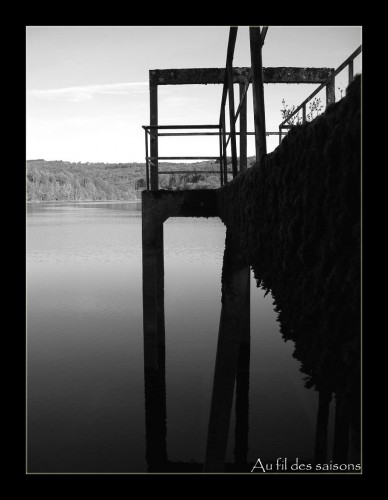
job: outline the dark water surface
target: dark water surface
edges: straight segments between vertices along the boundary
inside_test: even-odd
[[[27,211],[27,323],[28,383],[27,388],[28,472],[146,472],[142,300],[141,207],[138,203],[102,203],[52,204],[29,205]],[[200,462],[204,460],[221,305],[221,273],[226,230],[219,219],[172,218],[164,223],[167,432],[167,453],[170,461]],[[265,295],[251,276],[251,353],[249,403],[249,442],[248,461],[256,462],[257,458],[272,460],[281,457],[312,459],[313,455],[318,393],[305,389],[298,362],[292,357],[293,345],[282,340],[271,294]],[[233,461],[234,433],[235,420],[233,416],[226,460]]]

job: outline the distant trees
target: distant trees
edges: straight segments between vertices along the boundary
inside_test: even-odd
[[[29,160],[26,165],[27,201],[83,201],[122,200],[135,200],[141,198],[141,191],[146,189],[145,170],[145,164],[140,163],[116,164],[94,163],[76,163],[61,161]],[[220,184],[219,174],[204,173],[205,170],[217,170],[219,165],[215,168],[214,162],[206,161],[193,164],[164,163],[160,166],[171,171],[193,170],[197,172],[180,174],[176,173],[159,175],[159,188],[168,190],[187,189],[201,189],[218,188]]]
[[[113,174],[109,169],[110,165],[89,163],[87,164],[56,161],[33,160],[27,162],[27,201],[52,201],[105,200],[109,199],[116,200],[135,200],[141,195],[136,192],[130,173],[123,176]]]

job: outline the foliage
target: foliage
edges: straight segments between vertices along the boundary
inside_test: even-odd
[[[294,106],[289,107],[283,98],[282,103],[282,108],[280,111],[283,121],[289,118],[288,122],[290,125],[294,125],[301,124],[303,119],[300,115],[300,111],[290,118],[289,117],[293,114],[297,107],[293,105]],[[316,97],[308,103],[309,113],[306,113],[306,121],[311,121],[319,115],[325,107],[321,103],[321,99]]]

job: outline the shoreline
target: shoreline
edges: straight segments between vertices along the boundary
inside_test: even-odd
[[[99,203],[103,204],[126,203],[141,204],[141,199],[137,199],[139,200],[61,200],[39,201],[26,201],[27,204],[82,204],[95,203],[99,204]]]

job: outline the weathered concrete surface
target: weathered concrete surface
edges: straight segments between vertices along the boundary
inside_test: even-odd
[[[350,86],[344,99],[328,107],[325,113],[310,123],[294,127],[276,150],[246,172],[240,173],[234,180],[217,191],[219,215],[239,243],[242,255],[252,267],[259,284],[272,291],[284,339],[296,341],[294,356],[302,362],[302,370],[307,376],[306,385],[330,392],[352,394],[356,400],[360,382],[360,112],[360,76]]]
[[[142,210],[143,226],[146,231],[148,227],[153,232],[153,225],[162,223],[170,217],[213,217],[218,216],[216,190],[214,189],[206,190],[192,190],[170,191],[165,190],[145,191],[142,192]]]
[[[150,85],[179,85],[202,84],[223,84],[225,77],[225,68],[190,68],[186,69],[157,69],[149,71],[149,77]],[[286,67],[267,67],[263,69],[264,83],[323,83],[335,69],[331,68]],[[233,67],[233,83],[245,83],[250,73],[250,67]]]

